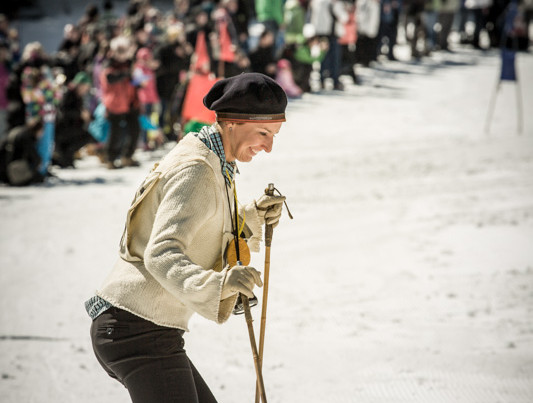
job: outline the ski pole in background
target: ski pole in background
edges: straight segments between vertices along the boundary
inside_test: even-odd
[[[259,364],[261,370],[262,368],[265,333],[268,296],[269,277],[270,267],[270,253],[273,234],[273,226],[269,224],[265,224],[265,260],[264,269],[263,288],[262,307],[261,322],[259,340]],[[281,195],[281,193],[275,188],[273,183],[270,183],[265,190],[265,195],[273,196],[275,190]],[[259,403],[261,394],[261,385],[257,382],[255,402]],[[288,208],[288,207],[285,201],[285,205],[290,218],[292,219],[293,217]],[[263,397],[263,403],[266,403]]]

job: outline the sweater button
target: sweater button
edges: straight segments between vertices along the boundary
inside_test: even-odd
[[[114,334],[113,333],[113,328],[109,327],[106,329],[107,336],[108,335]]]

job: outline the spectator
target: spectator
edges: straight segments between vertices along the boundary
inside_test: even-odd
[[[151,49],[153,48],[153,39],[150,34],[150,32],[146,29],[143,21],[141,21],[133,28],[134,40],[137,49],[145,47]]]
[[[474,30],[472,40],[471,42],[475,49],[481,49],[482,47],[480,43],[480,36],[481,30],[485,28],[487,15],[488,15],[489,8],[492,4],[494,0],[466,0],[464,4],[469,14],[473,20],[474,24]]]
[[[63,73],[66,77],[67,82],[71,81],[79,70],[79,66],[78,62],[81,40],[81,35],[79,29],[71,24],[67,24],[64,28],[64,38],[55,56],[54,65],[61,68]]]
[[[134,66],[133,77],[134,82],[138,87],[138,94],[141,107],[141,113],[146,116],[148,120],[151,120],[152,113],[156,111],[159,106],[159,98],[156,87],[155,75],[155,71],[159,66],[159,62],[154,59],[151,50],[147,48],[142,48],[138,50],[136,57],[136,62]],[[141,128],[141,139],[145,150],[150,149],[149,140],[147,136],[147,130]]]
[[[357,62],[365,67],[369,67],[371,62],[377,61],[378,36],[380,24],[380,7],[379,0],[357,0],[356,5],[357,42],[356,45],[356,58]]]
[[[173,15],[175,21],[183,21],[181,22],[187,21],[190,14],[190,0],[174,0],[174,4]]]
[[[300,98],[303,92],[301,88],[295,83],[293,76],[291,64],[287,59],[282,59],[277,62],[277,71],[275,80],[281,87],[285,92],[288,98]]]
[[[28,123],[14,128],[10,130],[6,138],[0,141],[0,182],[6,183],[15,186],[22,186],[37,182],[42,182],[44,178],[39,171],[41,159],[36,149],[37,140],[43,133],[43,122],[41,117],[37,117],[30,119]]]
[[[92,29],[92,30],[96,29],[99,23],[99,16],[100,16],[98,7],[94,3],[89,3],[86,7],[84,15],[80,19],[77,25],[82,33],[88,29]]]
[[[349,3],[345,3],[346,11],[348,16],[348,20],[344,25],[344,34],[338,41],[341,48],[341,63],[340,74],[350,76],[353,80],[354,84],[358,82],[355,72],[356,57],[357,29],[355,13],[355,4]]]
[[[390,60],[396,60],[395,56],[393,51],[397,41],[398,26],[400,17],[402,0],[381,0],[381,7],[380,22],[378,42],[378,55],[382,54],[382,48],[384,41],[387,46],[387,58]]]
[[[419,42],[424,41],[425,43],[425,32],[423,19],[423,15],[425,7],[425,0],[411,0],[408,4],[406,12],[406,26],[412,28],[406,30],[410,33],[407,38],[411,48],[411,57],[414,59],[420,59],[423,54],[423,50],[419,48]]]
[[[275,78],[277,70],[276,65],[277,61],[274,57],[274,53],[275,37],[273,32],[266,28],[260,36],[258,46],[255,50],[250,53],[249,57],[251,65],[252,71],[264,74],[272,78]]]
[[[85,71],[89,72],[92,68],[92,64],[97,53],[98,52],[99,44],[105,40],[104,38],[103,31],[98,30],[91,26],[92,27],[88,28],[81,33],[81,39],[77,59],[77,68],[81,71]]]
[[[239,50],[239,42],[238,35],[227,8],[230,3],[224,0],[221,6],[217,7],[213,13],[213,17],[215,24],[215,34],[210,38],[214,43],[213,48],[218,50],[214,56],[216,67],[216,73],[218,77],[230,77],[242,73],[237,63],[237,53]]]
[[[10,70],[9,69],[9,49],[7,43],[3,42],[0,42],[0,140],[6,136],[8,127],[7,125],[8,103],[8,96],[7,92],[9,81]]]
[[[223,0],[222,4],[226,8],[231,19],[237,35],[239,49],[244,53],[248,53],[248,42],[249,36],[248,27],[251,20],[255,17],[254,12],[255,9],[251,0]]]
[[[60,103],[56,120],[56,131],[55,148],[53,158],[53,162],[63,168],[70,167],[74,167],[74,154],[81,148],[89,143],[93,142],[92,136],[88,133],[87,128],[92,116],[89,111],[84,105],[84,99],[90,91],[91,85],[91,81],[89,75],[84,72],[78,72],[70,84]]]
[[[149,36],[152,49],[156,46],[157,43],[161,41],[164,33],[164,28],[162,24],[162,17],[161,12],[157,9],[151,6],[146,13],[145,19],[145,23],[144,27]]]
[[[114,36],[116,27],[118,23],[118,18],[114,12],[114,6],[112,0],[104,0],[103,7],[103,12],[99,20],[99,24],[101,28],[105,33],[107,40],[111,40]]]
[[[109,47],[109,43],[107,40],[103,40],[99,43],[97,51],[92,61],[91,66],[87,71],[91,71],[92,77],[92,83],[93,87],[92,92],[94,95],[93,99],[96,103],[90,107],[93,112],[102,97],[100,78],[104,69],[107,65],[107,56],[110,51]]]
[[[7,110],[6,123],[7,127],[6,130],[8,131],[15,127],[24,125],[26,121],[26,116],[24,103],[21,92],[21,75],[22,69],[19,65],[9,76],[6,91],[7,103],[8,101]]]
[[[120,19],[119,24],[122,29],[122,35],[129,36],[135,35],[135,32],[139,27],[144,25],[144,14],[145,4],[140,0],[133,0],[128,3],[126,14]]]
[[[216,35],[213,31],[213,24],[209,17],[208,11],[203,6],[198,6],[191,10],[191,13],[195,21],[187,27],[185,40],[194,50],[198,49],[198,40],[203,41],[205,44],[209,61],[208,70],[212,70],[213,60],[213,51],[211,44],[210,37]],[[205,71],[205,67],[200,68]]]
[[[157,91],[160,98],[161,104],[159,123],[166,137],[170,139],[175,137],[172,126],[171,105],[173,100],[173,96],[180,83],[183,73],[187,71],[189,67],[192,50],[191,46],[185,41],[185,34],[183,25],[179,22],[168,27],[167,32],[167,40],[154,51],[155,58],[159,63],[159,67],[156,71],[156,81]]]
[[[343,90],[343,84],[339,81],[341,62],[341,52],[338,40],[343,34],[343,26],[349,19],[342,2],[337,0],[311,0],[310,5],[310,21],[315,28],[316,34],[327,39],[329,44],[327,53],[321,64],[320,75],[321,86],[324,88],[325,78],[330,77],[333,81],[333,88],[336,90]]]
[[[307,9],[309,0],[286,0],[284,7],[284,16],[285,38],[285,45],[289,46],[303,42],[303,30],[306,20]]]
[[[460,0],[444,0],[438,17],[438,22],[440,26],[440,30],[437,34],[437,45],[440,50],[449,50],[449,46],[448,39],[451,31],[455,16],[458,12],[460,4]]]
[[[139,135],[139,102],[136,89],[133,84],[131,74],[133,51],[130,41],[126,37],[120,36],[113,39],[110,44],[110,57],[108,61],[108,65],[101,74],[100,81],[102,92],[102,100],[107,112],[107,117],[110,124],[110,131],[107,146],[107,169],[116,169],[122,167],[136,166],[140,164],[132,158],[136,148]],[[117,159],[121,158],[121,165],[117,165]]]
[[[3,14],[0,14],[0,43],[7,44],[9,50],[8,54],[8,58],[11,68],[20,61],[21,54],[20,53],[20,49],[19,36],[18,31],[14,28],[10,28],[9,21],[7,17]]]
[[[39,170],[42,175],[47,175],[49,165],[51,161],[54,145],[55,126],[56,108],[61,98],[62,93],[62,89],[56,82],[41,44],[38,42],[31,42],[25,46],[22,58],[21,93],[25,108],[27,120],[39,116],[43,118],[44,130],[43,135],[38,138],[37,145],[38,152],[41,158],[41,165]]]
[[[425,38],[424,45],[424,55],[427,56],[434,50],[437,43],[437,33],[435,29],[435,26],[437,22],[441,7],[441,0],[430,0],[426,1],[422,17],[425,32],[424,33]]]
[[[71,49],[69,48],[76,47],[80,47],[81,35],[79,28],[74,25],[69,23],[64,26],[63,33],[63,39],[58,48],[58,51],[67,51]]]
[[[292,64],[293,77],[297,85],[301,88],[303,92],[309,92],[312,90],[310,80],[311,74],[313,70],[313,64],[317,62],[321,63],[325,57],[328,51],[329,41],[325,38],[318,37],[315,33],[314,27],[310,24],[306,24],[303,31],[305,42],[296,44],[294,47],[288,47],[286,54],[289,60]]]
[[[0,42],[7,43],[9,38],[9,22],[7,18],[4,14],[0,14]]]
[[[271,31],[274,35],[274,57],[278,56],[279,51],[283,48],[284,42],[282,30],[283,18],[283,0],[255,0],[255,6],[257,21],[263,24],[267,30]]]

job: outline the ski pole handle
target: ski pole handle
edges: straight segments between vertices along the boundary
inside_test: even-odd
[[[267,224],[265,227],[265,246],[270,247],[272,242],[273,233],[273,229],[272,225]],[[270,183],[266,189],[265,190],[265,194],[273,197],[275,188],[273,183]]]

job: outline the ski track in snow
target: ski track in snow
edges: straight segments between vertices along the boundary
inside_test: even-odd
[[[237,185],[242,201],[259,196],[270,181],[285,195],[295,219],[291,221],[285,215],[274,232],[264,366],[266,392],[270,402],[318,402],[525,403],[533,400],[533,187],[533,55],[520,53],[518,60],[525,115],[524,134],[516,135],[515,86],[507,82],[499,93],[489,136],[483,132],[490,94],[497,79],[499,60],[496,52],[481,53],[463,49],[452,55],[437,55],[419,64],[392,62],[359,71],[363,86],[348,85],[346,92],[308,95],[288,105],[288,120],[277,137],[272,155],[258,155],[253,164],[241,164]],[[151,154],[138,153],[142,167],[108,172],[91,156],[79,161],[75,170],[53,170],[57,176],[44,185],[25,188],[0,187],[0,273],[2,286],[0,331],[0,402],[129,402],[127,391],[103,372],[93,355],[88,334],[90,323],[82,305],[107,274],[115,259],[127,208],[140,181],[165,150]],[[253,401],[255,376],[244,318],[233,317],[221,327],[195,315],[185,348],[221,402],[239,403]],[[252,264],[262,271],[263,253],[253,257]],[[253,310],[258,335],[260,310]]]

